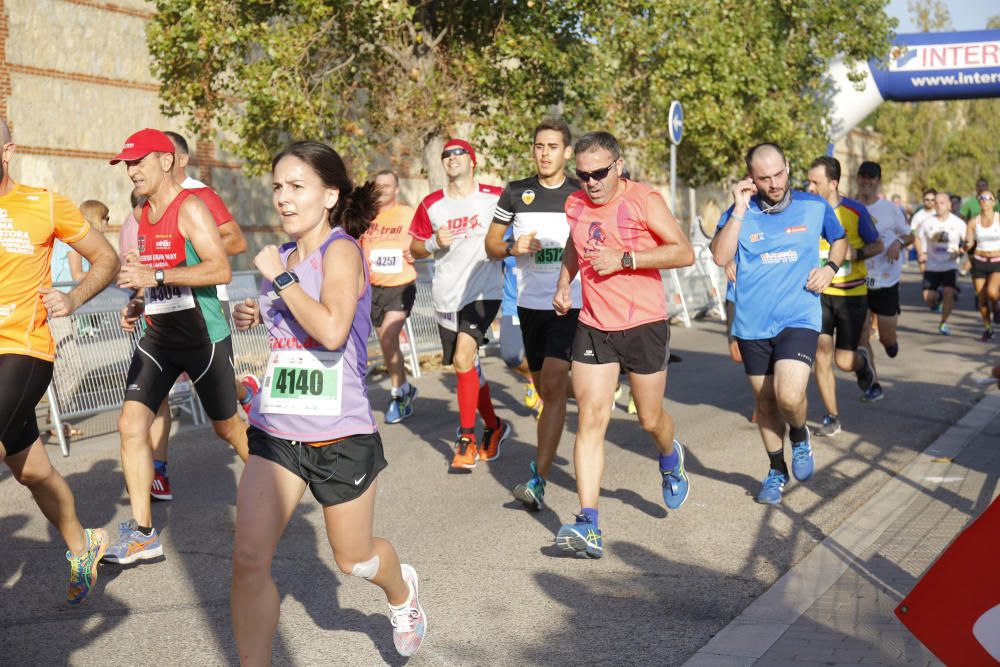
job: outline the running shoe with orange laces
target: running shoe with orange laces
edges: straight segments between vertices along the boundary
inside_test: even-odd
[[[508,423],[498,418],[499,425],[494,429],[484,428],[481,447],[478,454],[480,460],[485,461],[492,461],[498,458],[500,445],[509,437],[511,429]]]
[[[469,471],[474,468],[479,457],[478,451],[474,437],[467,435],[461,435],[456,443],[456,451],[451,464],[451,468],[456,471],[461,472]]]

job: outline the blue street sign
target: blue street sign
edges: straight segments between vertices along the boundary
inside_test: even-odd
[[[674,100],[669,107],[668,122],[669,136],[672,144],[677,145],[681,144],[683,133],[683,112],[681,102]]]

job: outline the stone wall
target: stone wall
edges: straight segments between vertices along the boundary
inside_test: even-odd
[[[131,184],[122,165],[110,166],[107,161],[120,150],[126,136],[145,126],[184,132],[183,118],[167,118],[159,111],[158,84],[151,73],[144,28],[153,15],[153,4],[144,0],[0,0],[0,115],[10,123],[17,151],[10,167],[14,180],[59,191],[78,204],[88,199],[98,199],[110,207],[112,224],[118,226],[128,213]],[[216,186],[251,240],[274,238],[269,232],[275,223],[266,180],[245,178],[235,160],[218,152],[213,144],[190,140],[193,157],[188,173]],[[243,256],[233,263],[238,268],[248,268],[252,257]]]

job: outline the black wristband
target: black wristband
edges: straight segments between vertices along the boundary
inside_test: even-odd
[[[835,274],[840,270],[840,266],[836,263],[832,261],[827,261],[826,265],[824,266],[833,268]]]
[[[863,246],[862,248],[858,248],[856,251],[856,261],[864,260],[866,256],[864,250]]]

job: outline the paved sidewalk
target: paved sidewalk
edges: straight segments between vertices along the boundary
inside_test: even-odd
[[[768,667],[864,664],[887,665],[942,665],[895,617],[893,610],[947,546],[1000,493],[1000,394],[987,395],[970,413],[943,434],[877,494],[686,663],[688,667],[743,665]]]

